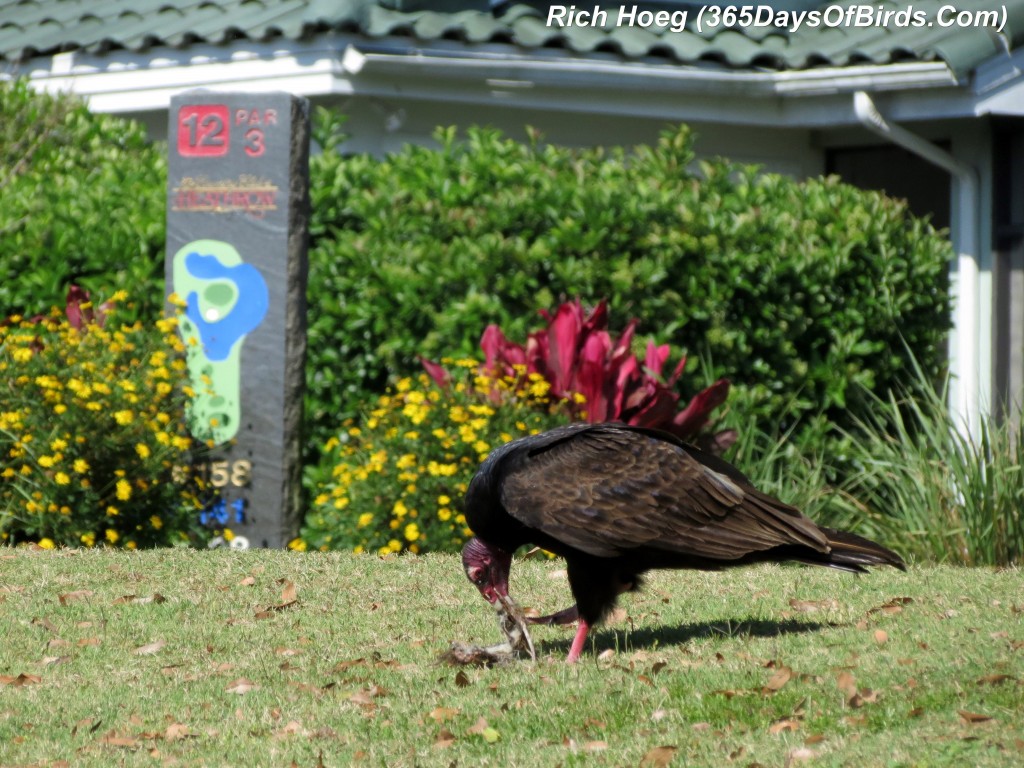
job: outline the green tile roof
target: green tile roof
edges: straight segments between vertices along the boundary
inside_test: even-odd
[[[941,27],[935,22],[937,10],[952,0],[917,0],[912,7],[927,14],[928,26],[803,26],[795,30],[774,27],[696,28],[697,5],[655,0],[654,8],[686,8],[690,11],[685,31],[617,26],[613,23],[620,3],[606,3],[610,23],[604,28],[546,26],[543,13],[530,5],[514,5],[498,19],[490,13],[486,0],[180,0],[0,0],[0,61],[14,63],[38,56],[78,50],[96,54],[118,49],[141,51],[164,46],[183,48],[199,43],[224,44],[240,39],[260,42],[281,39],[304,40],[326,32],[351,32],[372,40],[402,38],[421,42],[453,40],[469,44],[504,44],[524,50],[556,48],[582,56],[609,54],[625,59],[692,65],[704,63],[735,70],[792,70],[915,61],[944,61],[957,75],[968,72],[985,60],[1024,44],[1024,0],[1008,0],[1003,6],[990,0],[955,0],[958,11],[1005,11],[1001,33],[981,27]],[[850,4],[891,11],[907,8],[907,3],[842,1],[830,4],[837,15]],[[577,8],[592,8],[592,4],[578,1]]]

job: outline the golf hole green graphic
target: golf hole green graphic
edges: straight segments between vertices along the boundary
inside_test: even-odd
[[[269,299],[266,281],[257,269],[244,261],[232,244],[217,240],[195,240],[180,248],[173,258],[173,291],[185,301],[185,311],[179,326],[186,348],[187,363],[195,393],[189,417],[192,434],[220,446],[236,436],[241,421],[240,414],[241,354],[246,336],[262,322],[267,312]]]

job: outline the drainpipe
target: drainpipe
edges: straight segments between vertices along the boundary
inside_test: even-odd
[[[950,284],[954,303],[952,317],[953,331],[949,340],[950,374],[950,410],[959,421],[967,436],[974,439],[978,437],[985,389],[990,383],[990,355],[985,353],[981,338],[981,295],[979,214],[980,208],[980,181],[975,169],[923,138],[884,119],[866,91],[854,92],[853,107],[857,118],[866,129],[942,168],[953,176],[956,201],[951,228],[958,259],[950,266]]]

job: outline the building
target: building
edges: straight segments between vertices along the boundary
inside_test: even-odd
[[[0,0],[0,74],[28,76],[37,89],[69,90],[88,98],[92,109],[138,118],[158,137],[165,137],[169,97],[189,88],[289,91],[348,112],[351,150],[382,153],[408,142],[428,142],[435,125],[487,123],[519,136],[526,124],[538,128],[550,141],[571,145],[632,144],[652,141],[666,123],[688,122],[701,137],[697,149],[802,177],[835,172],[859,186],[886,189],[949,230],[958,256],[950,268],[955,305],[949,357],[954,378],[951,404],[973,430],[981,413],[1001,410],[1024,391],[1024,21],[1024,1],[924,0],[914,3],[789,0],[726,8],[682,0],[570,5],[530,2],[490,6],[487,0],[127,0]]]

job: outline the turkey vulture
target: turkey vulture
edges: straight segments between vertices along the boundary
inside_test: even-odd
[[[475,536],[464,545],[462,559],[467,576],[491,604],[508,604],[508,579],[513,551],[525,544],[534,544],[565,558],[569,583],[576,605],[531,623],[580,623],[566,660],[578,660],[589,630],[609,612],[621,592],[639,589],[644,572],[658,568],[716,569],[762,562],[790,560],[857,573],[877,564],[906,569],[899,555],[858,535],[820,527],[792,507],[757,490],[740,471],[727,462],[663,432],[616,423],[570,425],[512,441],[494,450],[479,468],[466,493],[465,517]]]

